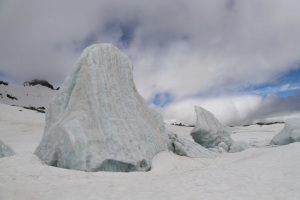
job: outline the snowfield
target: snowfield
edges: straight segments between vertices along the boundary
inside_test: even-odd
[[[16,156],[0,158],[0,200],[23,199],[65,199],[143,199],[256,199],[300,199],[300,143],[296,142],[285,146],[269,146],[269,141],[283,128],[284,124],[277,124],[266,126],[230,127],[226,128],[234,140],[244,140],[256,148],[251,148],[238,153],[224,153],[215,158],[191,158],[179,156],[169,152],[161,152],[152,160],[152,168],[150,172],[135,172],[127,173],[105,172],[85,172],[53,167],[43,164],[33,153],[41,140],[44,128],[44,114],[18,107],[0,104],[0,139],[15,150]],[[192,127],[186,127],[166,125],[167,129],[192,141],[190,134]]]
[[[3,104],[22,106],[22,107],[25,106],[30,107],[28,106],[37,107],[47,107],[50,101],[56,92],[56,90],[52,90],[49,88],[41,85],[31,86],[16,85],[8,83],[10,84],[6,85],[0,85],[0,103]],[[11,98],[7,97],[8,94]]]

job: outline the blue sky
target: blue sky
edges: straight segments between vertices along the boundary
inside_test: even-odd
[[[292,70],[291,70],[280,76],[278,76],[278,78],[273,81],[269,83],[268,82],[262,85],[257,86],[249,89],[247,89],[243,92],[247,93],[260,94],[265,96],[271,93],[277,94],[278,95],[282,97],[292,96],[296,94],[300,89],[300,66],[298,69]]]
[[[238,1],[232,0],[216,1],[202,0],[198,1],[188,0],[141,1],[131,0],[119,0],[57,1],[11,1],[5,0],[0,2],[0,76],[2,80],[18,84],[36,78],[46,79],[56,87],[60,86],[75,64],[77,59],[84,48],[95,43],[112,43],[131,58],[134,65],[134,80],[139,92],[151,106],[160,111],[166,121],[181,121],[191,125],[195,120],[194,105],[202,106],[215,114],[220,121],[227,125],[240,125],[263,121],[284,120],[289,117],[298,116],[300,112],[299,81],[300,73],[300,1],[262,0],[252,0]]]

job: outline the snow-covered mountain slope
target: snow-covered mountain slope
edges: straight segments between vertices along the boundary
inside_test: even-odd
[[[36,107],[34,108],[43,107],[47,107],[49,102],[56,92],[58,90],[53,90],[48,87],[40,85],[38,85],[32,86],[28,84],[26,85],[16,85],[8,83],[7,85],[5,84],[0,84],[0,104],[14,105],[22,107],[26,106],[27,107]]]

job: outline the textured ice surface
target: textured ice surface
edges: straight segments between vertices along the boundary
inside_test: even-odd
[[[213,114],[206,110],[200,107],[196,106],[195,105],[195,109],[197,118],[196,124],[194,128],[191,133],[191,135],[196,142],[203,146],[207,148],[212,148],[216,146],[221,142],[224,142],[229,148],[233,142],[233,141],[229,134],[225,129],[213,115]]]
[[[227,152],[229,148],[224,142],[220,142],[218,145],[219,148],[221,148]]]
[[[248,143],[243,140],[239,140],[239,141],[233,143],[230,147],[229,152],[232,153],[240,152],[247,149],[251,147]]]
[[[57,92],[52,100],[46,113],[46,121],[44,133],[41,141],[35,152],[40,159],[50,165],[64,168],[87,171],[146,171],[150,169],[152,158],[158,153],[173,148],[172,141],[169,137],[171,133],[165,129],[161,115],[154,110],[148,107],[143,99],[138,93],[134,84],[132,71],[133,66],[128,57],[112,45],[108,44],[91,45],[83,51],[74,69]]]
[[[283,129],[276,135],[274,137],[271,142],[271,144],[282,145],[286,145],[290,143],[296,142],[300,142],[300,118],[291,118],[286,121]]]
[[[173,144],[174,144],[174,152],[179,155],[184,156],[196,158],[209,158],[216,157],[217,155],[216,153],[211,151],[192,141],[191,141],[184,137],[176,135],[176,139]]]
[[[5,144],[5,143],[0,140],[0,158],[5,157],[6,157],[10,156],[15,155],[15,151],[9,146]]]

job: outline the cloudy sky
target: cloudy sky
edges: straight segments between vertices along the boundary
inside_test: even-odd
[[[139,92],[149,104],[161,112],[166,121],[179,121],[189,124],[195,123],[194,105],[202,106],[213,113],[225,125],[240,125],[264,121],[280,121],[292,116],[300,116],[300,0],[245,0],[241,1],[229,0],[216,1],[208,0],[154,0],[150,1],[138,0],[88,0],[84,1],[56,0],[43,1],[37,0],[0,0],[0,80],[19,84],[35,78],[45,79],[57,87],[61,85],[72,68],[83,49],[94,43],[112,43],[129,56],[134,64],[134,79]]]

